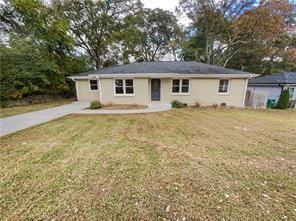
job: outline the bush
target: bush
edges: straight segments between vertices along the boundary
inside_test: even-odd
[[[277,105],[277,108],[281,109],[285,109],[288,108],[289,102],[289,91],[288,89],[284,89],[281,94]]]
[[[92,101],[90,105],[90,109],[98,109],[102,108],[102,104],[98,101]]]
[[[177,100],[175,100],[171,102],[172,107],[175,108],[183,108],[184,107],[183,103]]]
[[[0,107],[3,108],[8,107],[8,100],[6,99],[0,99]]]
[[[215,108],[218,108],[218,104],[213,104],[209,107]]]

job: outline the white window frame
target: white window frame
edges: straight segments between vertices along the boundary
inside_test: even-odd
[[[114,78],[113,80],[114,96],[135,96],[135,82],[134,78]],[[127,94],[126,92],[126,80],[132,80],[133,82],[133,94]],[[122,80],[123,82],[123,94],[117,94],[116,91],[116,80]],[[127,86],[127,87],[131,87],[132,86]]]
[[[89,84],[89,91],[99,91],[99,80],[95,79],[90,79],[88,80]],[[91,89],[91,82],[90,84],[91,80],[93,81],[97,81],[97,89]]]
[[[223,79],[219,79],[218,84],[218,95],[229,95],[231,80],[229,79],[225,79],[221,78]],[[228,82],[227,91],[225,92],[219,92],[220,86],[220,81],[222,80],[228,80]]]
[[[288,87],[289,93],[289,100],[293,100],[296,99],[296,87]],[[291,99],[290,96],[290,89],[294,89]]]
[[[189,78],[173,78],[171,81],[171,94],[174,95],[190,95],[190,82],[191,82]],[[180,82],[179,88],[179,92],[173,92],[173,80],[179,80]],[[188,92],[182,92],[183,80],[188,80]]]

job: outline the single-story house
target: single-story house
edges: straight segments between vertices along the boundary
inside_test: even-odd
[[[267,94],[267,98],[276,102],[278,101],[280,96],[283,89],[288,88],[289,90],[290,97],[290,101],[293,102],[296,98],[296,72],[281,72],[283,73],[278,73],[262,76],[255,78],[249,80],[248,86],[248,90],[252,92],[265,93]]]
[[[140,104],[144,105],[157,104],[169,104],[172,100],[177,100],[189,106],[194,106],[197,102],[201,105],[211,105],[215,104],[240,107],[244,107],[244,100],[249,78],[257,76],[256,74],[235,70],[220,67],[196,62],[162,61],[164,62],[137,62],[129,64],[103,68],[96,70],[69,77],[75,81],[77,97],[78,100],[97,100],[104,104]]]

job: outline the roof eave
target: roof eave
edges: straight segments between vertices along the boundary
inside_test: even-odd
[[[280,83],[253,83],[249,82],[248,85],[253,86],[253,85],[256,86],[276,86],[274,85],[279,86],[280,86]]]
[[[88,75],[89,76],[72,76],[66,77],[74,81],[77,80],[81,80],[85,79],[86,80],[95,78],[93,77],[92,77]]]
[[[296,85],[296,83],[284,83],[280,82],[274,83],[255,83],[249,82],[248,85],[253,86],[276,86],[274,85],[278,86],[291,85]]]
[[[88,76],[90,77],[94,77],[96,76],[100,78],[116,78],[120,77],[124,78],[128,77],[137,78],[151,78],[155,77],[164,78],[184,77],[191,78],[247,78],[259,76],[260,75],[248,73],[240,74],[189,74],[169,73],[131,73],[129,74],[93,74]]]

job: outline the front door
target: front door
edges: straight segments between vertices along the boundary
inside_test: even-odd
[[[151,79],[151,100],[154,101],[160,101],[160,97],[161,83],[161,79]]]

